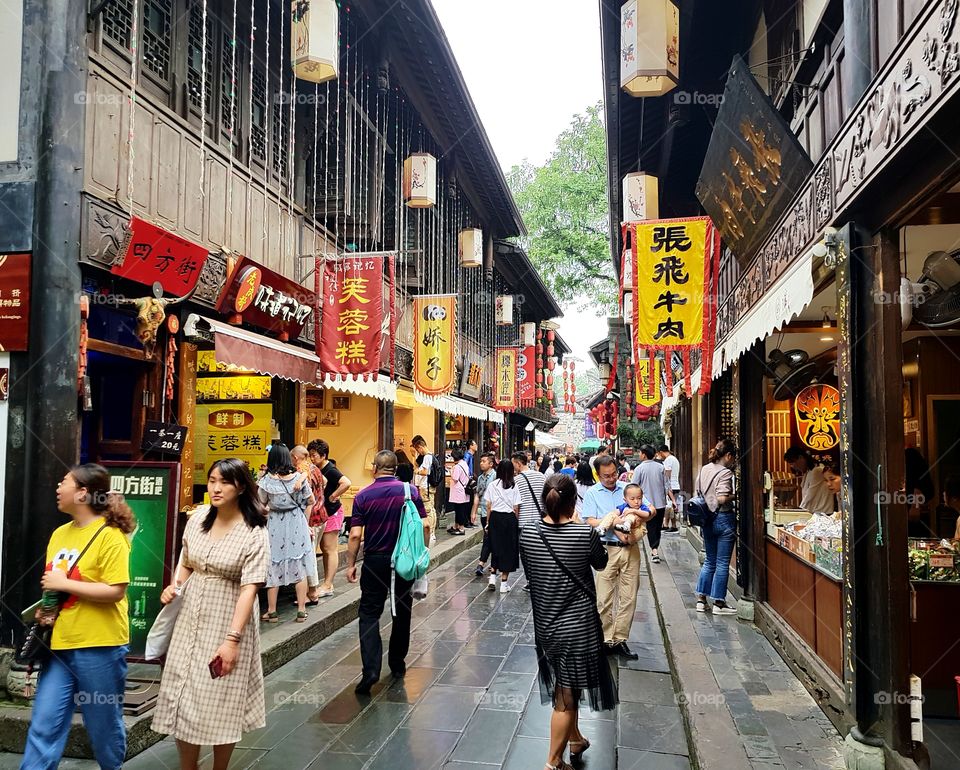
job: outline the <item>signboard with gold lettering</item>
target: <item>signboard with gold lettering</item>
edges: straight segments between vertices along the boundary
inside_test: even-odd
[[[789,127],[751,74],[747,65],[740,57],[734,57],[696,190],[697,197],[720,231],[724,241],[736,256],[742,268],[746,266],[812,171],[812,162]]]
[[[449,394],[456,384],[455,373],[456,294],[417,296],[413,298],[414,324],[414,384],[416,389],[427,396],[437,396]]]
[[[494,397],[494,408],[505,411],[514,411],[517,407],[517,378],[518,348],[498,348],[496,352],[496,381]]]
[[[464,356],[463,368],[461,377],[460,394],[466,397],[476,399],[480,398],[482,385],[483,367],[480,362],[479,357],[471,353]]]
[[[668,357],[674,350],[682,354],[688,394],[690,390],[690,352],[695,349],[702,352],[702,392],[706,393],[710,386],[717,308],[717,275],[719,264],[720,237],[708,216],[686,219],[670,219],[631,223],[624,226],[624,240],[632,246],[635,300],[633,310],[634,358],[638,362],[660,350]]]
[[[305,324],[310,321],[317,303],[315,293],[291,280],[251,260],[247,257],[242,257],[228,278],[216,308],[222,313],[240,315],[244,320],[273,334],[282,340],[295,339],[299,336]]]
[[[225,377],[202,377],[197,379],[196,389],[198,402],[225,401],[269,400],[271,395],[271,378],[267,376],[229,376]]]

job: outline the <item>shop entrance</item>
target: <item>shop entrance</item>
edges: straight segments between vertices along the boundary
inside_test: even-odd
[[[82,412],[81,424],[80,463],[110,460],[136,460],[142,456],[140,448],[145,418],[145,408],[150,406],[149,376],[154,362],[143,360],[142,354],[129,357],[90,350],[87,355],[87,374],[90,384],[90,410]]]

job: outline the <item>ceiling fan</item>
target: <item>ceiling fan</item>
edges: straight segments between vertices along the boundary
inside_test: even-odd
[[[933,251],[926,257],[920,277],[915,283],[906,278],[901,279],[901,317],[904,327],[908,326],[912,320],[930,328],[945,328],[960,322],[960,249],[951,252],[941,251]]]
[[[786,400],[797,395],[804,388],[819,381],[819,368],[817,364],[809,360],[809,355],[806,351],[799,349],[784,351],[775,348],[768,356],[767,369],[768,374],[774,383],[774,399],[779,400]]]

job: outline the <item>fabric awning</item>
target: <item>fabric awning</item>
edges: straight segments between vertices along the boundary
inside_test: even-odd
[[[420,403],[448,414],[464,416],[484,421],[488,420],[490,411],[486,405],[479,404],[459,397],[450,395],[440,396],[427,396],[414,389],[414,398]]]
[[[241,368],[267,375],[321,386],[335,390],[390,401],[396,400],[396,383],[383,376],[366,380],[320,374],[320,359],[308,350],[192,313],[185,322],[184,331],[188,337],[197,336],[198,332],[212,333],[214,337],[216,359],[221,362],[233,364]]]
[[[542,446],[550,449],[563,447],[566,445],[565,442],[543,431],[535,430],[535,444],[538,446]]]
[[[723,343],[716,348],[713,361],[713,378],[717,377],[756,342],[764,339],[783,327],[804,310],[813,298],[814,288],[812,268],[813,254],[812,248],[799,259],[764,294],[760,300],[737,324]]]
[[[315,383],[320,379],[318,375],[320,360],[315,354],[301,348],[221,322],[190,314],[183,328],[186,336],[196,336],[198,331],[212,332],[214,336],[216,359],[220,362],[228,363],[262,374],[307,383]]]
[[[504,424],[504,417],[503,413],[497,410],[493,409],[488,409],[488,421],[498,424]]]

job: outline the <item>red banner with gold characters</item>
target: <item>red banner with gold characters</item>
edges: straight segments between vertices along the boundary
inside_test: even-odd
[[[457,295],[453,294],[416,296],[413,300],[414,322],[414,384],[416,389],[427,396],[441,396],[451,392],[456,384],[455,359],[456,308]]]
[[[536,357],[534,345],[528,345],[518,350],[517,373],[517,406],[533,406],[535,402],[535,367]]]
[[[673,350],[682,354],[687,393],[690,393],[690,351],[696,349],[701,352],[701,393],[708,393],[711,382],[717,311],[717,276],[719,264],[720,238],[709,216],[685,219],[666,219],[629,223],[623,226],[625,253],[632,254],[634,290],[633,313],[635,360],[650,359],[654,351],[663,351],[668,358]]]
[[[375,379],[383,363],[381,358],[384,318],[384,271],[386,266],[389,277],[393,275],[393,255],[346,255],[338,259],[326,261],[323,266],[322,321],[321,332],[316,339],[316,351],[321,361],[321,369],[325,374],[355,376],[372,375]],[[392,297],[392,279],[388,288]],[[392,330],[392,311],[389,318]]]
[[[511,411],[517,408],[518,356],[519,352],[517,348],[496,348],[496,364],[495,368],[496,378],[494,397],[494,407],[503,411]]]

